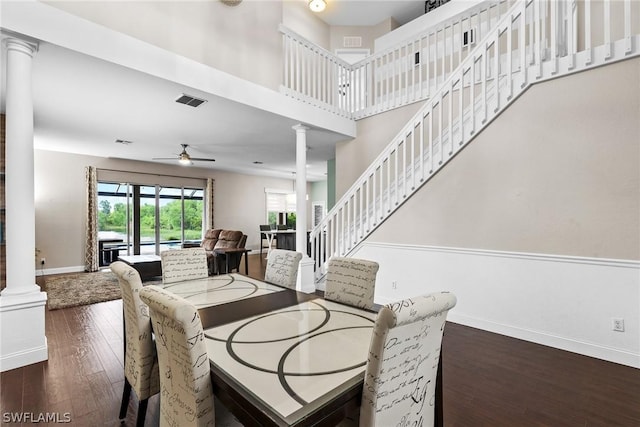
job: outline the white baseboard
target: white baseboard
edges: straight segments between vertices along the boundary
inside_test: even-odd
[[[14,353],[6,355],[2,355],[0,358],[0,372],[3,372],[25,366],[43,361],[48,360],[48,346],[46,343],[45,345]]]
[[[84,272],[86,267],[82,266],[73,266],[56,268],[40,269],[36,270],[36,275],[41,276],[45,275],[62,274],[67,273]]]
[[[449,312],[449,319],[454,322],[557,348],[630,366],[640,368],[640,262],[633,260],[621,260],[457,248],[365,242],[353,251],[352,256],[377,261],[380,265],[376,281],[375,303],[382,304],[431,292],[446,290],[453,292],[458,297],[458,304]],[[612,318],[624,318],[625,332],[612,331]]]
[[[640,355],[618,349],[602,346],[596,344],[567,339],[567,338],[549,334],[542,333],[538,331],[524,329],[470,317],[450,312],[447,318],[447,321],[503,335],[551,347],[604,360],[611,361],[636,368],[640,368]]]

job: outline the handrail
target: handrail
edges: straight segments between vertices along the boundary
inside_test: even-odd
[[[632,19],[631,0],[623,0],[615,5],[623,11],[625,24],[617,44],[611,34],[615,30],[604,24],[603,33],[591,34],[591,14],[596,15],[588,0],[580,5],[576,1],[536,0],[519,0],[483,38],[476,47],[448,76],[433,95],[402,129],[311,232],[310,238],[317,279],[323,275],[326,261],[333,255],[342,256],[346,255],[462,149],[484,127],[488,124],[534,81],[598,65],[615,57],[623,59],[631,54],[638,54],[637,42],[631,42],[632,32],[640,33],[640,28],[632,27],[631,23],[640,21]],[[595,48],[588,36],[579,52],[576,37],[583,28],[604,44]],[[605,21],[611,19],[611,0],[604,0],[602,15]],[[585,7],[584,14],[577,13],[577,7]],[[578,26],[579,15],[583,17]]]

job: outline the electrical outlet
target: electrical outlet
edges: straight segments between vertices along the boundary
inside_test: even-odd
[[[41,265],[45,265],[46,260],[43,256],[43,258],[41,258]]]
[[[612,329],[613,331],[624,332],[624,319],[622,318],[613,318],[612,321]]]
[[[397,288],[397,283],[396,281],[392,281],[392,289],[396,290]]]

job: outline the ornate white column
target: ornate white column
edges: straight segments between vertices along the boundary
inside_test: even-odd
[[[35,283],[35,221],[33,123],[32,78],[32,57],[38,45],[14,38],[9,38],[4,41],[7,50],[6,71],[7,80],[6,97],[6,153],[5,157],[6,237],[6,287],[0,294],[0,321],[1,325],[0,350],[0,372],[48,359],[44,319],[46,296]]]
[[[307,186],[306,171],[306,133],[309,128],[303,125],[299,124],[292,127],[296,132],[296,250],[303,254],[298,271],[297,290],[308,293],[316,292],[313,271],[313,260],[307,255],[307,211],[306,190]]]

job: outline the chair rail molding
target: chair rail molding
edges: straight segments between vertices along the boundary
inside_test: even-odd
[[[354,250],[353,256],[379,262],[380,266],[376,282],[375,303],[383,304],[421,294],[445,290],[453,292],[458,298],[458,304],[448,318],[453,322],[634,367],[640,368],[640,261],[609,259],[477,249],[364,242]],[[624,318],[625,332],[613,331],[612,318]]]

